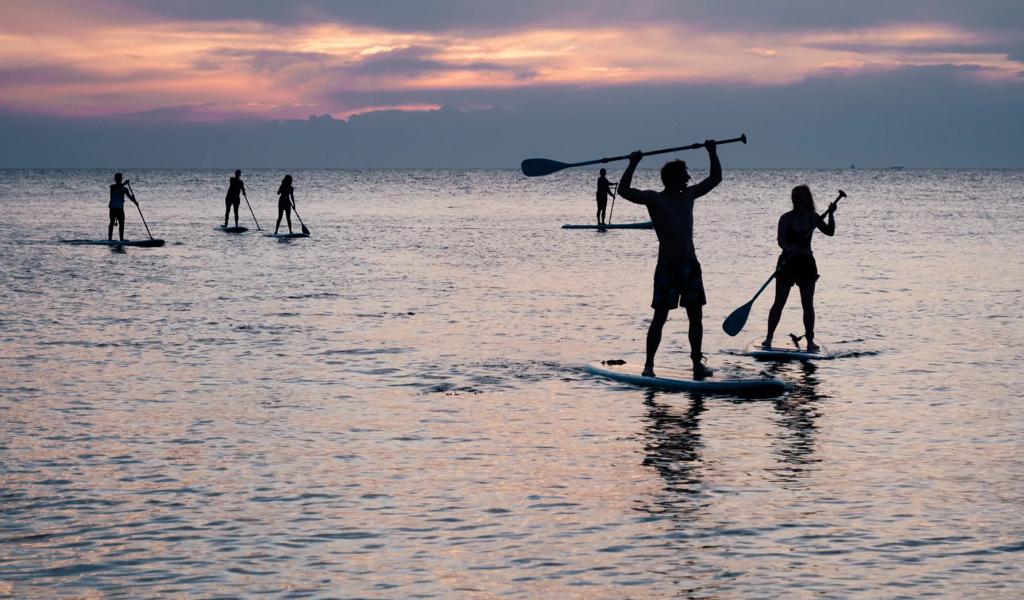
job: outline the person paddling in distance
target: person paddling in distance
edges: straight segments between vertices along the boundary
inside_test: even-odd
[[[119,240],[124,241],[124,223],[125,219],[124,208],[124,201],[126,196],[134,203],[138,205],[137,201],[128,187],[128,180],[122,181],[123,177],[122,173],[115,173],[114,178],[114,183],[110,185],[109,217],[108,234],[108,240],[112,241],[113,230],[115,223],[118,224]]]
[[[704,145],[710,158],[710,175],[695,186],[686,185],[691,180],[685,161],[677,160],[666,163],[661,170],[661,178],[665,188],[661,191],[639,190],[632,187],[632,176],[643,155],[639,150],[629,156],[629,164],[619,181],[618,195],[629,201],[646,206],[659,242],[658,261],[654,276],[654,287],[652,305],[654,315],[647,334],[644,376],[654,377],[654,359],[661,340],[663,327],[670,311],[680,306],[685,308],[689,322],[688,336],[695,380],[700,380],[712,375],[713,371],[704,364],[702,349],[702,308],[706,301],[700,265],[696,257],[693,239],[693,212],[694,200],[707,194],[722,181],[722,171],[714,140],[705,140]]]
[[[610,188],[617,184],[609,182],[606,176],[606,169],[600,168],[599,177],[597,183],[596,199],[597,205],[597,220],[599,226],[607,225],[605,215],[609,194],[614,198],[615,192]]]
[[[769,312],[767,335],[761,346],[767,349],[772,346],[773,337],[792,286],[797,285],[800,291],[807,352],[815,352],[820,348],[814,341],[815,314],[813,304],[816,282],[819,276],[811,247],[811,241],[815,228],[829,236],[835,236],[835,215],[838,199],[830,204],[825,213],[819,216],[816,212],[811,192],[806,184],[794,187],[791,194],[793,209],[781,216],[778,225],[777,241],[782,251],[777,263],[775,300]]]
[[[292,179],[291,175],[286,175],[283,179],[281,184],[277,192],[279,196],[278,205],[278,215],[274,233],[277,234],[281,223],[282,216],[286,216],[289,233],[292,234],[291,212],[294,201],[294,191],[292,185]]]
[[[228,228],[229,215],[233,207],[234,215],[235,227],[238,227],[238,212],[241,200],[241,196],[246,194],[244,183],[240,178],[241,174],[241,170],[236,170],[233,177],[229,179],[229,187],[225,199],[226,206],[224,224],[224,228]]]

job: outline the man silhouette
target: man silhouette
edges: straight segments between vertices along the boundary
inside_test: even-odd
[[[109,215],[110,219],[108,227],[108,240],[112,240],[112,235],[115,222],[119,226],[119,240],[124,241],[124,224],[125,216],[123,208],[125,196],[137,205],[137,201],[131,192],[127,187],[128,181],[122,182],[123,175],[117,172],[114,176],[115,183],[110,185]]]
[[[596,197],[597,207],[597,219],[599,227],[606,224],[605,214],[609,195],[614,196],[614,192],[610,189],[612,185],[606,177],[606,170],[601,167],[597,185]]]
[[[696,257],[693,241],[693,210],[694,200],[708,193],[722,181],[722,173],[714,140],[706,140],[704,144],[710,158],[710,175],[696,186],[688,187],[689,176],[685,162],[678,160],[666,163],[660,173],[665,188],[661,191],[632,189],[633,173],[643,156],[639,150],[630,155],[629,164],[620,179],[618,194],[629,201],[646,206],[659,241],[658,263],[655,271],[652,307],[655,312],[647,334],[644,376],[654,376],[654,359],[661,340],[663,326],[667,319],[669,311],[681,306],[686,309],[689,322],[688,335],[693,366],[694,379],[700,380],[712,375],[713,371],[703,364],[702,346],[702,307],[706,302],[700,265]]]
[[[226,208],[224,224],[224,228],[228,228],[228,220],[232,207],[234,210],[234,215],[235,227],[238,227],[238,212],[241,200],[241,195],[246,195],[244,184],[240,178],[241,174],[241,170],[236,170],[233,177],[229,181],[229,188],[225,197]]]

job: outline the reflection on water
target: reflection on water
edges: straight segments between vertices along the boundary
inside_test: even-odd
[[[646,409],[646,422],[644,432],[644,453],[643,465],[653,467],[664,481],[663,491],[651,499],[651,504],[639,509],[654,514],[670,513],[684,515],[697,509],[702,486],[700,453],[702,446],[700,427],[701,414],[706,410],[703,399],[698,395],[692,395],[688,408],[684,411],[679,411],[671,405],[659,403],[659,395],[665,394],[649,389],[644,395],[644,405]]]
[[[67,246],[54,238],[106,238],[108,171],[0,171],[0,499],[0,596],[29,597],[542,597],[1014,597],[1024,543],[1024,377],[1020,368],[1024,347],[1022,171],[727,171],[722,185],[695,208],[695,234],[707,295],[704,348],[713,367],[752,375],[762,369],[790,384],[785,396],[761,399],[648,392],[589,376],[577,368],[601,357],[643,351],[656,249],[653,231],[619,230],[593,235],[559,227],[592,219],[592,172],[568,172],[527,180],[516,171],[292,171],[311,238],[273,240],[255,231],[229,237],[211,229],[223,221],[225,172],[160,170],[129,173],[162,248]],[[777,222],[796,183],[850,192],[836,237],[814,243],[821,277],[816,296],[819,339],[842,358],[812,363],[757,363],[741,351],[764,327],[769,302],[755,304],[743,339],[727,337],[719,323],[763,282],[775,263]],[[273,219],[282,171],[247,171],[246,185],[257,217]],[[684,318],[665,325],[665,365],[688,363]],[[779,331],[799,327],[800,310],[786,311]],[[643,220],[642,208],[625,204],[621,220]],[[125,237],[145,237],[142,225],[129,217]],[[641,185],[658,185],[656,169],[637,174]],[[959,194],[966,179],[986,197]]]

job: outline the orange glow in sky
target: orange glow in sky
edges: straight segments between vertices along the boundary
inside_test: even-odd
[[[728,83],[774,85],[791,83],[830,70],[892,69],[909,66],[966,65],[977,68],[978,77],[1009,80],[1020,76],[1024,65],[1004,54],[957,50],[986,41],[979,33],[928,23],[846,30],[746,33],[715,32],[673,24],[650,24],[643,27],[543,27],[525,30],[445,33],[402,32],[337,24],[287,27],[242,20],[232,22],[172,21],[135,23],[117,18],[100,18],[87,5],[67,4],[58,12],[51,6],[18,6],[16,15],[7,3],[0,20],[0,109],[67,115],[105,115],[130,113],[187,105],[212,119],[234,116],[297,117],[327,112],[340,117],[379,109],[422,110],[438,107],[413,95],[424,90],[503,89],[536,86],[583,86]],[[408,91],[409,99],[391,104],[352,99],[383,91],[397,97]]]

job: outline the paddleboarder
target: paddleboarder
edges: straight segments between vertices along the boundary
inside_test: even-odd
[[[241,174],[241,170],[236,170],[233,177],[229,179],[229,187],[225,199],[226,207],[224,223],[224,227],[228,228],[228,221],[231,210],[234,209],[234,215],[235,227],[238,227],[238,212],[242,195],[246,195],[247,199],[244,183],[240,178]]]
[[[124,241],[124,223],[125,219],[124,208],[124,202],[126,195],[133,203],[138,204],[128,185],[128,180],[122,181],[123,177],[122,173],[115,173],[114,178],[114,183],[110,185],[109,217],[108,234],[108,241],[112,241],[112,234],[115,223],[118,224],[119,236],[119,240]]]
[[[816,282],[819,276],[811,247],[811,241],[815,228],[829,236],[835,236],[835,215],[838,199],[831,203],[824,214],[817,215],[810,189],[805,184],[794,187],[791,193],[793,209],[781,216],[778,225],[777,241],[782,250],[777,263],[775,300],[769,312],[767,335],[761,346],[769,349],[772,345],[773,337],[792,286],[797,285],[800,291],[805,331],[806,351],[815,352],[820,348],[814,341],[815,314],[813,304]]]
[[[626,200],[646,206],[659,241],[658,263],[655,271],[652,307],[655,312],[647,334],[644,376],[654,376],[654,359],[661,340],[662,330],[670,311],[680,306],[686,309],[689,322],[688,334],[694,379],[700,380],[712,375],[713,371],[705,365],[702,352],[702,307],[706,302],[700,265],[696,257],[693,241],[693,201],[708,193],[722,181],[722,171],[714,140],[705,140],[704,145],[710,158],[710,175],[695,186],[687,186],[690,178],[685,161],[677,160],[666,163],[661,170],[661,178],[665,188],[661,191],[632,189],[632,176],[643,155],[639,150],[629,156],[629,163],[619,182],[618,194]]]
[[[618,185],[609,182],[606,176],[606,169],[601,168],[597,184],[596,198],[597,206],[597,220],[599,226],[606,225],[605,215],[609,194],[614,198],[615,193],[611,188],[612,185]]]
[[[289,233],[292,234],[291,212],[294,201],[294,191],[292,185],[292,175],[286,175],[283,179],[281,184],[277,192],[279,196],[278,205],[278,215],[274,233],[277,234],[281,221],[282,216],[286,216]]]

